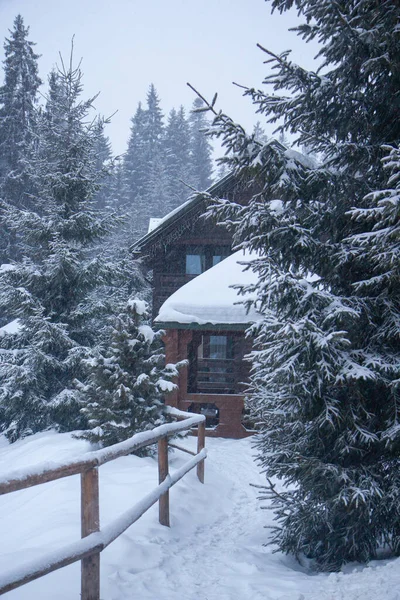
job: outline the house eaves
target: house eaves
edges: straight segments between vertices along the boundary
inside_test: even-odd
[[[129,249],[135,254],[141,254],[152,255],[156,253],[157,249],[170,243],[181,236],[191,225],[194,219],[203,213],[208,200],[226,193],[234,189],[236,183],[233,174],[229,174],[218,181],[202,193],[195,194],[179,207],[163,218],[161,223],[154,229],[135,242]]]

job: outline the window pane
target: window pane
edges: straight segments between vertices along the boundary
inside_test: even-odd
[[[224,257],[220,255],[214,255],[212,258],[212,266],[214,266],[223,260],[226,257]]]
[[[214,336],[210,335],[210,358],[219,359],[227,359],[227,336]]]
[[[204,270],[205,263],[205,259],[204,255],[196,254],[186,254],[186,274],[191,274],[196,275],[201,274]]]
[[[217,246],[212,249],[213,251],[212,262],[212,266],[216,265],[230,255],[231,252],[229,247],[227,246]]]
[[[201,342],[198,347],[197,350],[197,356],[199,359],[203,359],[204,357],[204,336],[201,337]]]

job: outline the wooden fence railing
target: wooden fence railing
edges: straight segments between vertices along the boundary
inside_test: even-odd
[[[162,525],[169,526],[169,489],[193,468],[197,466],[197,477],[204,484],[204,461],[207,454],[205,448],[205,417],[201,415],[188,416],[190,414],[169,407],[168,412],[179,421],[162,425],[151,431],[139,433],[125,441],[103,449],[85,454],[82,458],[55,465],[47,463],[23,471],[11,473],[0,479],[0,495],[8,493],[76,474],[81,474],[81,539],[56,551],[17,567],[5,574],[0,574],[0,595],[77,561],[81,561],[81,600],[100,600],[100,553],[148,510],[154,504],[159,500],[159,521]],[[111,523],[100,530],[99,490],[98,467],[117,458],[124,456],[158,442],[158,459],[159,485],[139,502]],[[177,433],[187,431],[197,425],[198,429],[197,436],[197,453],[192,452],[176,444],[169,445],[194,455],[192,458],[179,469],[170,475],[168,464],[168,438]]]

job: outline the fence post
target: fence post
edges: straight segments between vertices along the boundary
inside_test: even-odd
[[[197,450],[198,454],[205,446],[205,421],[198,424]],[[197,476],[200,482],[204,484],[204,460],[197,464]]]
[[[85,537],[94,532],[99,531],[100,520],[99,517],[99,491],[98,468],[93,468],[81,473],[81,538]],[[100,552],[81,560],[81,600],[100,600]]]
[[[168,438],[163,436],[158,442],[158,457],[159,479],[159,483],[161,483],[165,480],[168,475],[169,471],[168,464]],[[168,491],[160,497],[159,502],[159,520],[160,524],[170,527],[169,508],[169,491]]]

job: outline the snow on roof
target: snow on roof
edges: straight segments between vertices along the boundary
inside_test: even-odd
[[[150,218],[149,223],[148,229],[148,233],[150,233],[160,226],[163,223],[167,221],[181,211],[185,207],[192,203],[194,197],[190,197],[190,198],[180,205],[161,218]]]
[[[164,219],[160,218],[150,218],[149,221],[148,229],[147,233],[149,233],[151,232],[158,227],[158,226],[162,221]]]
[[[4,326],[0,328],[0,336],[2,336],[8,334],[14,334],[19,332],[21,328],[21,324],[19,320],[20,319],[15,319]]]
[[[248,313],[242,302],[244,297],[238,294],[238,290],[232,287],[232,285],[257,283],[257,276],[251,269],[245,270],[245,265],[238,263],[245,263],[257,257],[257,255],[238,251],[187,283],[168,298],[161,307],[158,315],[155,321],[160,323],[203,324],[247,324],[260,320],[261,316],[253,307]]]
[[[302,166],[308,169],[312,169],[316,167],[316,160],[312,157],[297,151],[291,148],[287,148],[285,152],[286,157],[292,160],[298,161]]]
[[[196,210],[204,201],[205,197],[220,196],[225,193],[226,189],[230,189],[234,183],[234,178],[232,172],[225,176],[213,184],[206,191],[195,192],[182,204],[177,207],[160,219],[153,219],[158,223],[154,223],[154,227],[149,222],[149,228],[148,232],[131,246],[131,250],[141,253],[146,246],[154,242],[166,230],[179,219],[185,217],[185,215],[190,214],[192,210]]]
[[[5,263],[0,265],[0,273],[3,272],[12,271],[10,270],[15,270],[16,267],[12,264],[9,264]]]

